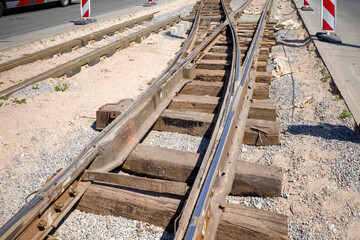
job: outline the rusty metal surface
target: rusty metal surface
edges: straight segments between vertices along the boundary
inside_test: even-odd
[[[193,60],[198,53],[218,34],[214,33],[186,58],[178,63],[176,62],[182,54],[180,51],[172,65],[167,68],[148,90],[148,91],[141,95],[131,108],[121,117],[118,118],[114,121],[91,142],[67,167],[63,169],[50,181],[43,186],[29,203],[22,208],[17,214],[0,229],[0,238],[13,238],[21,233],[29,224],[35,220],[55,203],[55,200],[63,194],[69,187],[95,159],[99,160],[106,147],[112,148],[111,143],[121,141],[130,144],[125,144],[125,147],[131,150],[141,138],[140,133],[135,137],[134,132],[141,130],[144,135],[150,126],[145,126],[141,124],[139,128],[134,128],[135,124],[134,120],[136,115],[142,111],[151,112],[153,107],[159,107],[155,114],[159,115],[166,106],[163,101],[164,97],[162,91],[167,82],[167,87],[180,87],[182,83],[174,81],[167,81],[171,78],[177,78],[185,82],[182,77],[183,70],[180,69],[185,67],[185,71],[192,72],[186,69],[189,62]],[[110,163],[107,167],[112,168],[122,162],[121,158],[125,158],[127,154],[121,153],[122,157],[117,156],[117,164]],[[121,151],[121,147],[116,147],[115,152],[108,152],[112,157]],[[47,225],[43,221],[39,226]],[[218,28],[221,30],[225,25]],[[144,108],[150,107],[148,110]],[[73,203],[77,202],[74,199]]]
[[[71,209],[90,185],[90,183],[75,181],[68,189],[68,191],[64,191],[56,201],[51,208],[43,208],[39,210],[39,213],[34,220],[27,222],[27,224],[22,225],[21,228],[26,228],[26,231],[19,235],[15,234],[6,235],[6,239],[22,239],[26,240],[31,239],[41,239],[45,238],[52,229],[58,225],[61,220]],[[48,200],[50,201],[53,196],[50,196]]]
[[[264,31],[265,20],[268,13],[269,7],[272,1],[268,0],[260,20],[259,25],[250,48],[250,54],[246,56],[244,67],[241,74],[241,81],[235,80],[235,91],[234,96],[231,101],[230,110],[222,135],[213,160],[195,207],[190,224],[185,235],[185,239],[214,239],[216,235],[216,231],[221,215],[221,205],[230,191],[235,172],[234,167],[237,161],[244,133],[247,116],[249,110],[251,97],[253,88],[249,84],[254,82],[253,77],[251,82],[249,81],[250,69],[255,58],[255,54],[259,51],[259,42]]]
[[[228,108],[228,104],[231,98],[233,85],[236,77],[236,72],[239,67],[239,61],[237,61],[237,57],[234,57],[232,63],[232,70],[229,82],[226,87],[226,92],[222,100],[224,103],[220,109],[219,116],[220,121],[217,121],[214,130],[213,136],[211,137],[208,149],[205,154],[203,163],[200,168],[199,172],[189,196],[187,203],[180,219],[179,224],[178,231],[176,232],[175,239],[183,239],[189,224],[191,216],[195,207],[196,202],[199,197],[200,192],[205,180],[205,174],[209,171],[211,160],[214,156],[216,148],[219,143],[221,134],[224,128],[225,119],[229,112]],[[231,20],[237,15],[241,13],[250,2],[251,1],[247,1],[230,15]],[[223,23],[225,24],[229,24],[229,18]],[[240,50],[236,48],[232,48],[237,52]],[[236,52],[233,56],[237,56]]]
[[[55,175],[35,196],[30,203],[25,206],[7,223],[0,230],[0,238],[12,238],[19,237],[24,239],[43,238],[62,218],[66,214],[82,195],[88,186],[84,182],[79,182],[79,178],[86,169],[90,169],[84,176],[84,180],[104,182],[146,190],[161,192],[168,192],[181,195],[185,190],[183,185],[161,182],[142,180],[137,179],[134,183],[128,183],[119,177],[108,176],[105,172],[120,166],[154,123],[180,89],[185,85],[194,74],[194,66],[191,62],[207,47],[211,45],[231,22],[228,18],[204,41],[192,51],[188,53],[185,59],[179,61],[185,50],[191,46],[191,39],[187,41],[172,63],[160,76],[148,90],[144,93],[129,107],[125,110],[114,120],[65,168]],[[223,178],[210,181],[209,186],[218,186],[210,195],[206,193],[207,200],[206,208],[201,209],[201,217],[194,218],[191,223],[197,223],[196,228],[202,230],[204,226],[211,226],[212,231],[203,233],[209,239],[214,237],[218,219],[214,218],[209,221],[202,221],[207,217],[219,215],[217,211],[222,198],[231,188],[228,183],[232,178],[236,168],[231,165],[226,165],[224,159],[234,163],[234,158],[239,150],[239,145],[231,144],[241,142],[242,133],[239,129],[242,123],[238,124],[239,115],[242,120],[247,107],[245,103],[244,108],[238,108],[238,103],[242,103],[246,98],[248,82],[236,84],[239,75],[237,71],[239,63],[236,56],[232,62],[233,69],[230,78],[234,83],[226,86],[227,91],[220,112],[213,136],[210,143],[210,147],[206,153],[197,178],[180,222],[180,227],[176,234],[176,240],[184,237],[192,213],[199,196],[201,188],[205,182],[205,175],[212,166],[210,160],[217,154],[221,163],[214,166],[214,173],[226,173]],[[139,35],[134,34],[122,43],[127,44]],[[223,129],[231,138],[221,139]],[[219,143],[227,149],[219,151],[217,147]],[[232,89],[236,89],[234,98],[231,98]],[[232,159],[227,155],[234,152]],[[237,12],[235,12],[230,16],[231,20]],[[230,111],[228,104],[231,100]],[[114,117],[118,113],[113,112]],[[210,199],[215,201],[213,204]],[[102,178],[106,175],[106,179]],[[211,194],[212,198],[208,198]]]
[[[96,129],[98,130],[102,130],[105,128],[122,113],[124,113],[131,105],[134,101],[135,100],[129,99],[123,99],[116,103],[110,103],[103,105],[97,110],[96,115]]]

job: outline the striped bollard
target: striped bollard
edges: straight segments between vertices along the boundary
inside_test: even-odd
[[[153,5],[157,5],[156,4],[153,0],[147,0],[147,2],[142,6],[145,7],[149,7]]]
[[[81,17],[84,19],[90,18],[90,0],[81,0]]]
[[[334,43],[341,43],[341,39],[334,33],[335,29],[336,21],[336,0],[322,0],[321,9],[321,30],[326,32],[318,32],[316,35],[320,40],[329,42]]]
[[[77,25],[83,25],[88,24],[94,22],[96,22],[96,19],[92,19],[90,18],[91,12],[91,5],[90,0],[81,0],[80,3],[80,8],[82,20],[75,21],[74,24]]]
[[[313,11],[313,9],[311,7],[311,0],[304,0],[303,6],[301,7],[302,11]]]
[[[321,27],[323,31],[334,32],[335,28],[335,23],[336,0],[322,0],[321,13]]]

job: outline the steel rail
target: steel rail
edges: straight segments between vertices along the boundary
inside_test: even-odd
[[[223,30],[227,23],[223,23],[216,31],[201,44],[185,59],[164,76],[163,76],[144,94],[138,100],[125,114],[116,120],[87,146],[72,162],[67,168],[63,170],[47,183],[33,199],[16,214],[6,225],[1,228],[0,236],[2,237],[6,234],[9,236],[14,236],[8,234],[8,230],[11,228],[14,234],[19,230],[24,227],[24,221],[20,221],[27,217],[42,213],[60,194],[64,192],[67,188],[95,158],[99,154],[98,150],[101,145],[102,140],[113,132],[113,130],[119,132],[119,128],[118,125],[130,119],[132,114],[136,111],[145,100],[151,97],[154,93],[166,80],[187,63],[193,60],[200,51],[215,38],[216,35]]]
[[[87,64],[94,65],[99,62],[102,56],[110,56],[114,54],[118,49],[122,49],[128,46],[138,37],[142,37],[158,31],[162,28],[165,29],[167,26],[180,21],[180,15],[177,15],[164,20],[160,22],[141,30],[124,37],[118,40],[100,48],[90,52],[77,58],[60,65],[43,73],[33,77],[23,82],[19,83],[1,91],[0,92],[0,97],[4,96],[9,95],[17,91],[37,82],[42,81],[51,77],[59,77],[65,75],[71,76],[81,71],[81,67]]]
[[[196,202],[200,193],[200,188],[204,183],[205,177],[205,173],[209,171],[211,160],[214,156],[216,148],[219,143],[220,137],[224,128],[226,117],[228,113],[227,107],[231,99],[232,91],[234,85],[235,79],[238,79],[238,70],[241,66],[240,58],[235,56],[240,56],[240,47],[237,40],[234,40],[234,34],[237,38],[236,28],[232,28],[233,42],[233,48],[235,51],[234,57],[232,60],[232,68],[230,76],[228,81],[225,86],[226,90],[222,101],[220,110],[218,116],[219,121],[217,121],[214,128],[214,132],[209,142],[208,149],[203,157],[203,161],[198,172],[198,175],[194,183],[184,210],[180,219],[178,230],[175,235],[175,239],[181,239],[183,238],[191,217]],[[248,0],[240,6],[231,14],[225,11],[227,18],[223,23],[227,25],[229,23],[229,19],[233,19],[235,15],[240,14],[251,1],[252,0]],[[225,10],[225,4],[222,0],[222,5]]]
[[[56,175],[46,184],[38,192],[31,201],[22,208],[4,225],[0,229],[0,239],[6,239],[11,238],[17,235],[20,230],[25,226],[24,221],[29,218],[35,219],[34,215],[37,215],[44,211],[51,204],[47,196],[54,195],[50,198],[51,202],[67,189],[70,185],[86,168],[95,158],[98,154],[98,148],[102,141],[106,136],[110,135],[113,130],[115,130],[116,126],[121,124],[122,121],[126,121],[128,116],[138,108],[141,102],[150,97],[150,96],[171,74],[164,75],[164,73],[173,67],[181,56],[181,52],[185,50],[188,45],[186,42],[170,65],[148,90],[143,94],[140,97],[132,107],[123,115],[114,121],[86,146],[84,150],[65,168]],[[62,191],[55,191],[60,187]],[[176,69],[170,72],[174,73]]]
[[[0,64],[0,72],[6,71],[14,68],[21,65],[28,64],[35,61],[40,59],[44,59],[52,57],[55,53],[61,53],[70,52],[75,46],[82,47],[86,46],[89,42],[93,40],[98,41],[102,40],[105,35],[111,36],[117,31],[125,30],[125,28],[132,27],[144,21],[150,21],[157,12],[155,12],[129,21],[121,23],[99,31],[82,36],[60,44],[38,51],[16,59],[5,62]]]
[[[183,57],[183,55],[188,49],[191,45],[191,41],[196,37],[194,36],[198,28],[198,26],[200,19],[200,11],[203,5],[204,0],[201,0],[198,10],[197,10],[193,24],[194,27],[192,27],[190,32],[185,42],[182,46],[181,48],[174,58],[170,63],[168,67],[164,70],[154,82],[154,84],[157,84],[165,75],[167,73],[174,67],[177,61],[179,61],[179,59]]]
[[[268,0],[265,7],[262,15],[260,19],[257,31],[250,47],[251,51],[246,58],[244,64],[245,66],[242,70],[241,79],[240,83],[236,85],[236,90],[232,99],[230,107],[231,111],[227,118],[225,128],[222,134],[219,145],[216,150],[215,156],[211,163],[211,166],[206,176],[206,178],[192,215],[189,226],[186,232],[185,239],[193,239],[200,238],[213,239],[215,236],[217,226],[221,213],[216,215],[211,208],[215,208],[215,211],[222,211],[217,207],[219,203],[224,201],[226,196],[230,191],[232,182],[234,175],[234,165],[237,161],[237,156],[239,152],[239,146],[234,146],[234,145],[242,142],[243,132],[238,128],[238,124],[240,112],[240,108],[238,104],[243,101],[247,91],[243,91],[247,85],[245,84],[249,74],[253,61],[255,52],[257,47],[258,41],[263,31],[264,22],[267,15],[270,4],[273,0]],[[219,218],[209,220],[211,225],[205,223],[208,214],[214,214],[211,216]],[[214,191],[215,180],[220,187]],[[217,204],[210,204],[213,199]],[[226,167],[225,159],[229,162]],[[226,172],[228,176],[224,176]]]
[[[115,131],[119,132],[119,128],[124,125],[124,122],[127,122],[144,101],[154,95],[156,90],[171,76],[188,62],[194,59],[197,54],[214,38],[216,31],[210,36],[187,57],[174,67],[171,71],[166,74],[164,74],[151,86],[149,90],[142,94],[132,107],[123,115],[122,115],[114,121],[91,142],[68,166],[57,174],[46,184],[38,192],[30,202],[26,205],[0,229],[0,239],[14,237],[25,227],[27,222],[31,221],[44,212],[58,196],[60,196],[70,185],[98,155],[99,148],[101,147],[101,143],[106,142],[105,138],[112,134]],[[216,32],[220,32],[225,26],[224,23]]]

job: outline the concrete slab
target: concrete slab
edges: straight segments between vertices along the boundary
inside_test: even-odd
[[[301,11],[302,1],[295,1],[293,0],[302,19],[323,60],[340,92],[351,112],[358,127],[360,124],[360,30],[359,26],[360,18],[360,14],[358,14],[358,9],[360,9],[360,1],[356,0],[338,1],[337,12],[337,20],[335,32],[342,40],[341,44],[328,43],[319,41],[316,37],[316,33],[321,31],[320,18],[320,9],[321,1],[313,1],[311,6],[315,11]]]

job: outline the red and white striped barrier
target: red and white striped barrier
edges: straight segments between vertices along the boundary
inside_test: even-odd
[[[81,10],[81,16],[83,19],[90,18],[90,0],[81,0],[81,6],[80,4]]]
[[[304,0],[303,5],[301,8],[303,11],[313,11],[313,9],[311,7],[311,0]]]
[[[336,17],[336,0],[322,0],[321,13],[321,27],[323,31],[333,32],[335,31]]]
[[[323,32],[319,32],[315,34],[319,40],[328,42],[333,43],[342,43],[341,38],[334,33],[335,29],[336,21],[336,0],[322,0],[321,3],[321,28]]]
[[[153,0],[147,0],[147,2],[142,6],[147,7],[154,5],[156,5],[156,4]]]

